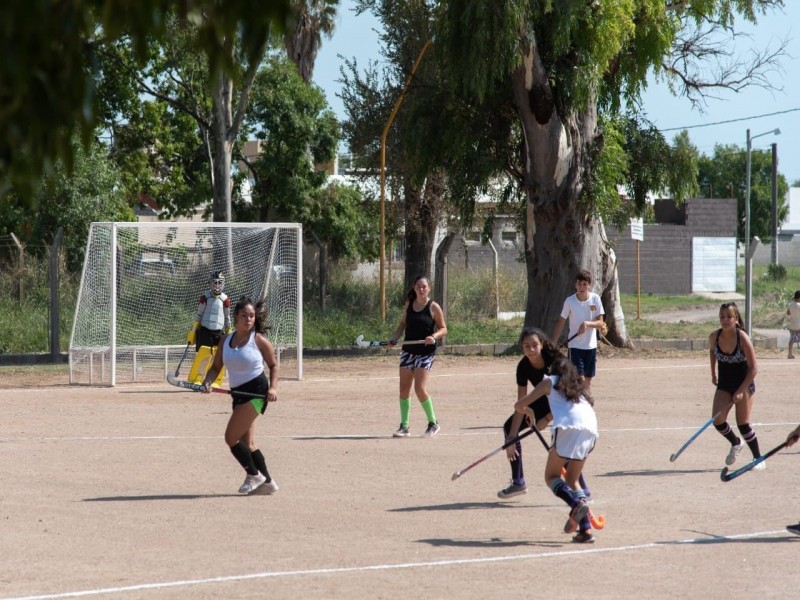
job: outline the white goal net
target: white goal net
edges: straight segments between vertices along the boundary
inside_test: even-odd
[[[190,222],[120,223],[101,222],[91,224],[69,349],[70,384],[113,385],[120,383],[164,381],[167,373],[175,370],[187,346],[186,336],[195,318],[200,294],[209,289],[212,272],[223,271],[225,278],[225,292],[234,304],[243,295],[257,301],[265,298],[267,309],[266,324],[272,328],[265,334],[275,347],[283,378],[302,378],[302,230],[299,224],[265,223],[194,223]],[[188,373],[196,353],[192,343],[181,367],[183,378]]]

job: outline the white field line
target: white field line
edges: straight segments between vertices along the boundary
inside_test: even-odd
[[[719,536],[655,542],[606,548],[596,548],[506,555],[502,556],[388,564],[380,564],[345,567],[320,568],[286,571],[275,571],[153,583],[48,594],[17,597],[7,597],[2,600],[53,600],[125,593],[134,591],[157,590],[262,579],[281,578],[299,578],[315,576],[345,575],[355,573],[367,573],[373,571],[384,571],[410,569],[423,569],[542,559],[616,553],[646,550],[679,545],[703,544],[718,541],[741,540],[768,537],[787,534],[785,530],[777,530],[745,533],[728,536]]]

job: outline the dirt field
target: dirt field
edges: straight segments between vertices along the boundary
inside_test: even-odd
[[[442,431],[435,439],[419,437],[426,425],[422,408],[411,406],[412,439],[391,439],[398,423],[396,355],[352,360],[305,361],[305,380],[281,382],[279,399],[260,420],[257,436],[280,490],[274,496],[238,496],[243,474],[221,438],[230,409],[228,396],[196,394],[165,385],[109,388],[75,388],[56,377],[34,383],[6,378],[0,407],[0,598],[214,599],[219,598],[567,598],[791,598],[796,592],[799,539],[783,529],[800,518],[800,501],[795,494],[800,466],[796,448],[774,455],[765,471],[748,473],[725,484],[719,476],[728,447],[711,427],[673,464],[668,459],[710,416],[712,390],[706,353],[640,354],[641,359],[619,353],[602,355],[593,389],[602,436],[585,469],[593,494],[592,510],[608,519],[593,545],[574,545],[562,530],[568,509],[542,483],[544,449],[533,435],[523,442],[529,494],[504,502],[495,495],[509,480],[508,464],[502,452],[452,482],[452,475],[502,444],[502,425],[513,405],[515,358],[438,357],[430,385]],[[787,361],[783,351],[759,352],[760,370],[753,421],[764,452],[779,444],[800,419],[800,361]],[[750,459],[746,448],[737,466]]]

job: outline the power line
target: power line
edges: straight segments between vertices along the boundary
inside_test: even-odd
[[[796,108],[788,109],[787,110],[764,114],[721,121],[710,123],[660,129],[663,132],[699,128],[744,121],[753,119],[762,118],[800,111],[800,107]]]

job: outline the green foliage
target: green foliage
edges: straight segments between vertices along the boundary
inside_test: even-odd
[[[63,247],[67,248],[67,266],[72,271],[79,270],[82,265],[84,249],[90,224],[95,221],[134,221],[135,217],[122,192],[119,176],[108,156],[108,147],[94,140],[85,148],[76,140],[72,147],[73,164],[70,175],[67,168],[59,162],[37,192],[35,206],[26,210],[21,202],[0,203],[0,234],[14,233],[29,247],[32,254],[42,256],[46,245],[51,245],[58,227],[64,228]]]
[[[774,263],[776,264],[769,264],[766,272],[765,277],[769,280],[775,282],[781,282],[786,280],[787,274],[787,270],[785,266],[780,264]]]
[[[702,155],[698,162],[698,181],[700,190],[705,196],[716,197],[736,198],[738,202],[738,238],[744,239],[745,198],[746,180],[746,150],[734,145],[716,145],[713,156]],[[772,164],[771,151],[751,150],[751,173],[750,228],[751,236],[758,236],[765,242],[771,240],[772,179]],[[783,222],[789,213],[786,201],[788,186],[785,176],[778,174],[777,199],[778,222]]]
[[[15,262],[5,262],[0,264],[0,318],[5,323],[0,341],[0,353],[34,353],[49,351],[50,300],[48,266],[48,259],[32,257],[25,262],[24,268],[20,269]],[[59,308],[59,344],[62,352],[68,348],[72,325],[78,286],[80,279],[79,274],[66,273],[62,265],[58,288]]]
[[[241,57],[253,59],[272,30],[282,31],[290,15],[291,0],[276,0],[255,5],[248,0],[231,0],[224,2],[174,2],[170,0],[95,0],[54,3],[48,0],[34,0],[30,2],[5,2],[0,5],[0,54],[4,59],[0,65],[0,170],[0,199],[14,186],[18,189],[14,202],[31,200],[42,174],[48,173],[59,160],[70,173],[74,155],[73,139],[77,136],[88,145],[97,123],[98,99],[93,79],[99,68],[97,52],[103,43],[112,42],[127,33],[133,41],[133,54],[139,62],[144,60],[151,42],[165,39],[167,32],[165,25],[171,15],[197,23],[198,31],[193,44],[207,54],[212,73],[234,71],[234,61],[227,49],[227,40],[235,34],[241,36]],[[327,0],[332,5],[339,0]]]

